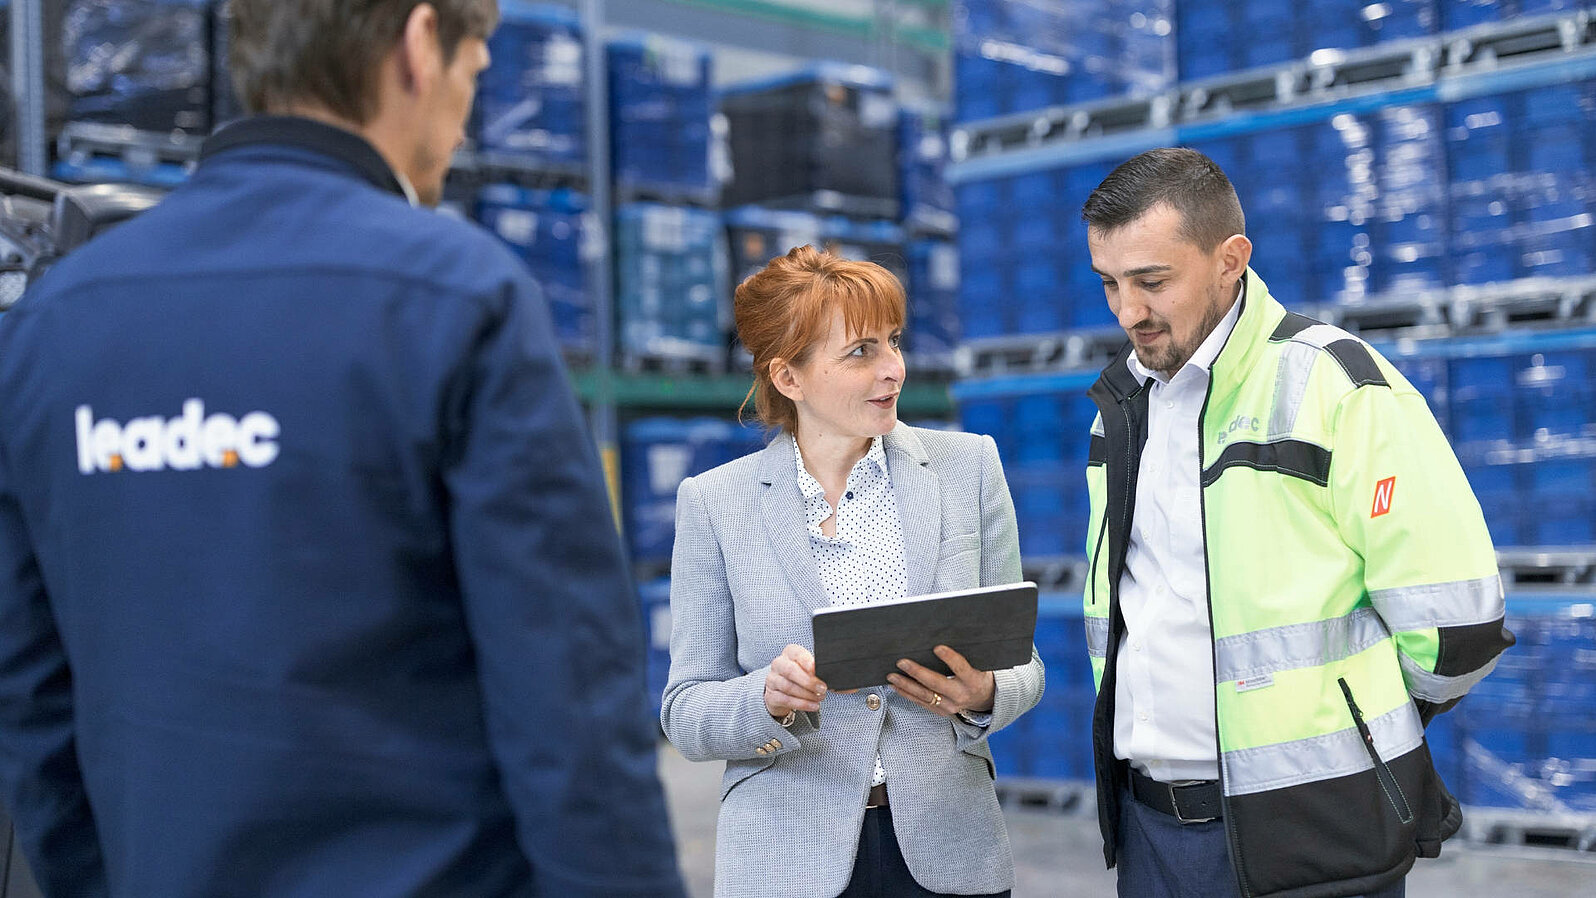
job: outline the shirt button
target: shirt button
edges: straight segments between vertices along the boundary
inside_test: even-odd
[[[1141,652],[1143,649],[1142,643],[1138,642],[1134,644],[1133,648],[1135,652]]]
[[[869,709],[873,711],[878,710],[881,706],[881,699],[879,695],[872,693],[866,697],[866,704]]]
[[[1175,403],[1172,401],[1166,401],[1165,408],[1171,410],[1175,407]]]
[[[1148,715],[1144,713],[1138,716],[1138,719],[1143,722],[1146,722],[1148,719]]]

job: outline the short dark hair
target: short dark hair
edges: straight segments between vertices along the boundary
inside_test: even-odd
[[[1181,215],[1180,236],[1208,253],[1231,236],[1245,233],[1245,218],[1233,185],[1220,167],[1204,154],[1188,148],[1159,148],[1142,153],[1116,167],[1089,196],[1083,207],[1082,219],[1092,231],[1111,232],[1136,220],[1158,205],[1168,205]]]
[[[313,102],[354,123],[366,124],[375,113],[378,63],[395,47],[413,10],[427,1],[438,13],[440,43],[446,59],[451,62],[463,38],[486,38],[498,22],[497,0],[230,0],[230,69],[239,100],[249,113],[278,112],[300,102]]]

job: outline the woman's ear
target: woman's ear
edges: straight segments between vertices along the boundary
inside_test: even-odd
[[[785,359],[777,357],[771,360],[769,370],[772,383],[778,392],[790,400],[797,402],[803,401],[803,390],[794,367]]]

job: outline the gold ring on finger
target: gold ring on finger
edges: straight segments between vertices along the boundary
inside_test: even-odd
[[[933,692],[933,699],[931,703],[933,707],[940,705],[942,701],[942,697],[938,692]]]

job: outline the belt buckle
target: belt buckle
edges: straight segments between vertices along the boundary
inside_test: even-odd
[[[1177,786],[1173,784],[1163,784],[1169,789],[1171,806],[1178,822],[1183,825],[1211,822],[1217,819],[1217,817],[1187,818],[1183,815],[1179,800],[1176,792]]]

